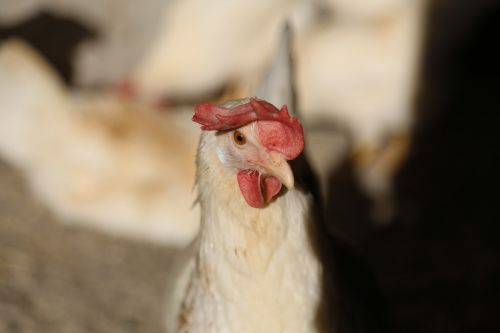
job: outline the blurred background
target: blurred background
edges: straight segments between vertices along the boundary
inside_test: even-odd
[[[500,328],[499,208],[498,196],[500,157],[498,124],[500,81],[500,2],[492,0],[463,1],[441,0],[257,0],[253,1],[147,0],[139,2],[128,0],[0,0],[0,332],[162,332],[162,291],[171,258],[197,233],[199,214],[194,187],[195,153],[200,129],[190,120],[196,102],[255,96],[258,85],[272,68],[286,21],[294,34],[292,52],[297,108],[306,130],[306,151],[319,180],[324,199],[325,216],[330,228],[357,249],[378,281],[390,332],[498,332]]]

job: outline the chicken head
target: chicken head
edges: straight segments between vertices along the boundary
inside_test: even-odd
[[[235,174],[241,192],[248,204],[255,208],[266,207],[281,190],[283,184],[288,190],[294,187],[294,177],[287,160],[295,159],[304,150],[304,138],[303,129],[298,119],[289,115],[287,107],[283,106],[280,110],[268,102],[254,98],[229,101],[219,106],[209,103],[201,103],[196,106],[193,121],[202,125],[202,130],[217,131],[217,154],[221,163],[231,172]]]

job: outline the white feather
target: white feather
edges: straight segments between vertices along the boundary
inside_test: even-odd
[[[221,162],[215,151],[217,143],[214,133],[203,133],[198,152],[198,181],[199,199],[202,215],[200,232],[196,241],[188,251],[192,256],[173,288],[176,300],[170,300],[166,319],[168,332],[242,332],[262,333],[273,332],[317,332],[315,319],[320,297],[321,267],[310,244],[307,228],[312,223],[310,210],[312,197],[297,190],[289,190],[264,209],[251,208],[243,198],[234,175]]]
[[[190,121],[190,112],[174,113],[162,116],[151,110],[123,102],[110,95],[82,95],[72,94],[65,90],[55,74],[37,54],[23,43],[13,41],[3,44],[0,50],[0,156],[22,170],[30,187],[38,198],[66,221],[79,223],[117,234],[165,243],[181,245],[190,242],[198,227],[199,217],[198,209],[191,209],[196,195],[192,191],[194,180],[194,162],[198,133],[197,126]]]
[[[261,72],[266,61],[270,59],[277,41],[282,23],[288,10],[294,2],[285,0],[265,0],[247,1],[243,0],[227,1],[182,0],[174,3],[165,13],[162,27],[158,30],[155,42],[134,73],[133,78],[138,85],[141,94],[150,99],[162,94],[173,95],[193,95],[209,92],[230,81],[250,76],[255,72]]]

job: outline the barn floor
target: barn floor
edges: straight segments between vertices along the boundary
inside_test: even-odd
[[[53,333],[64,332],[78,333],[83,332],[160,332],[162,325],[161,318],[162,288],[169,263],[174,251],[163,247],[123,240],[62,224],[28,193],[21,175],[0,160],[0,332],[49,332]]]

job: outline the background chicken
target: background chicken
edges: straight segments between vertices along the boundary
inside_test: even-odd
[[[41,11],[60,18],[69,19],[92,29],[99,37],[84,43],[75,50],[73,57],[64,60],[72,64],[73,73],[72,82],[79,86],[92,87],[100,87],[112,84],[122,78],[141,58],[145,49],[150,47],[154,34],[161,22],[162,13],[169,6],[172,1],[162,0],[146,0],[139,3],[133,0],[93,0],[89,1],[71,0],[32,0],[28,1],[6,0],[1,0],[0,25],[11,27],[21,22],[26,22],[37,16]],[[42,35],[44,28],[50,28],[48,34],[56,34],[65,36],[63,43],[67,43],[67,36],[72,33],[71,26],[59,27],[53,30],[48,26],[38,26],[35,38],[39,42],[46,43],[52,46],[55,41],[44,39]],[[58,54],[53,48],[49,48],[49,54],[61,55],[65,51],[60,48]],[[127,36],[126,41],[122,36]]]
[[[35,193],[57,213],[69,221],[79,222],[122,235],[176,244],[184,244],[190,240],[198,225],[198,212],[192,205],[195,197],[192,191],[194,172],[194,154],[197,141],[195,127],[190,125],[188,113],[182,112],[172,112],[165,116],[145,107],[124,102],[111,94],[89,94],[68,92],[54,73],[39,56],[26,45],[17,40],[2,44],[0,51],[0,96],[2,100],[1,117],[0,154],[23,171]]]

